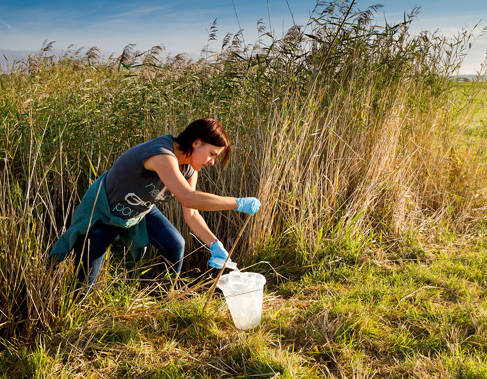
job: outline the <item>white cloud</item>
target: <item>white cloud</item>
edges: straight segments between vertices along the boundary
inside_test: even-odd
[[[120,13],[116,13],[106,16],[105,19],[106,21],[115,20],[124,20],[151,15],[151,14],[163,11],[167,11],[172,8],[166,4],[166,6],[152,7],[143,7],[133,8]]]
[[[474,74],[478,73],[481,68],[482,63],[487,63],[487,38],[482,39],[474,42],[470,50],[464,60],[460,72],[462,74]],[[482,74],[487,74],[485,71],[486,67],[484,67]]]
[[[7,30],[11,30],[12,28],[12,26],[1,19],[0,20],[0,26],[6,28]]]

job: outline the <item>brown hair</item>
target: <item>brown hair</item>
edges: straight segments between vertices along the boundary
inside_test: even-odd
[[[203,118],[194,121],[187,126],[178,136],[174,138],[174,141],[178,143],[180,150],[188,156],[192,155],[193,148],[192,143],[199,138],[203,142],[216,146],[225,148],[221,155],[220,161],[221,167],[225,166],[229,158],[231,151],[231,143],[226,133],[223,129],[221,125],[217,120],[210,118]]]

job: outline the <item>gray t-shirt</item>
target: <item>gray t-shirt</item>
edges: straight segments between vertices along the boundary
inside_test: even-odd
[[[173,196],[160,180],[156,172],[144,169],[144,161],[152,156],[160,154],[166,154],[175,157],[173,139],[172,135],[164,135],[132,147],[122,154],[115,162],[107,174],[105,181],[106,192],[112,214],[125,219],[133,218],[149,211],[155,201],[167,201]],[[193,175],[194,171],[191,166],[184,164],[181,171],[184,177],[188,179]]]

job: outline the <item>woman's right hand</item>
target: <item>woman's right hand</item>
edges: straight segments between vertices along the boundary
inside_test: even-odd
[[[261,204],[259,200],[257,198],[253,197],[247,197],[243,198],[236,198],[236,203],[237,201],[238,207],[234,210],[239,211],[250,215],[254,215],[259,209]]]

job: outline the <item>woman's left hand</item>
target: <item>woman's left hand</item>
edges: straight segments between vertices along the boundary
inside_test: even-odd
[[[221,242],[219,241],[215,241],[210,247],[211,257],[209,261],[209,266],[215,268],[219,269],[223,267],[223,264],[228,256],[228,253]]]

